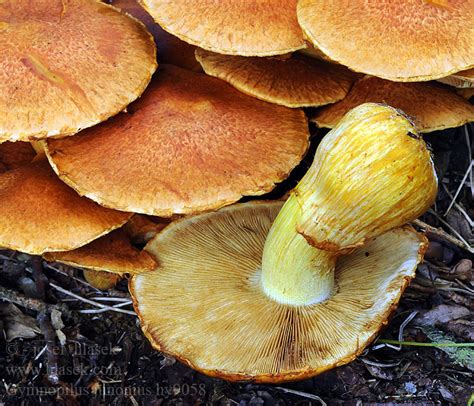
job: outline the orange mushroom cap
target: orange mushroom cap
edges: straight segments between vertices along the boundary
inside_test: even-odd
[[[349,67],[353,70],[395,81],[423,81],[440,78],[462,70],[474,67],[474,0],[404,0],[376,1],[354,0],[347,2],[336,0],[299,0],[297,8],[298,21],[309,41],[331,59]]]
[[[125,231],[121,228],[116,230],[81,247],[74,250],[68,251],[54,252],[46,253],[42,256],[48,261],[52,261],[93,271],[101,271],[120,275],[127,274],[135,274],[150,271],[156,267],[156,263],[151,256],[147,252],[138,250],[131,244],[130,239]]]
[[[315,113],[309,120],[321,127],[333,128],[349,110],[363,103],[370,102],[386,103],[403,111],[411,117],[419,131],[426,133],[460,126],[474,120],[474,106],[458,95],[452,88],[435,82],[425,83],[400,83],[388,81],[374,77],[364,77],[354,84],[346,98],[339,102],[323,108]]]
[[[84,0],[14,0],[0,3],[0,48],[2,52],[0,67],[0,142],[7,140],[29,140],[55,136],[71,135],[84,128],[92,126],[120,112],[143,92],[156,68],[155,47],[151,36],[138,21],[122,14],[114,8],[98,1]]]
[[[357,75],[342,66],[298,55],[286,59],[232,56],[213,53],[199,48],[196,52],[196,57],[207,74],[223,79],[244,93],[262,100],[292,108],[299,107],[315,107],[336,102],[345,97]]]
[[[246,195],[261,195],[271,190],[277,182],[281,182],[300,161],[308,148],[309,131],[303,111],[266,103],[242,94],[223,81],[190,71],[169,65],[163,66],[141,99],[128,108],[128,112],[73,137],[49,140],[45,150],[54,169],[64,181],[80,193],[105,206],[121,210],[167,217],[175,213],[194,213],[217,208],[234,202]]]
[[[43,159],[0,174],[0,247],[16,250],[35,255],[40,255],[48,251],[56,251],[71,250],[84,245],[121,226],[130,218],[132,214],[107,209],[85,198],[81,197],[59,180],[48,164],[47,160]]]
[[[267,56],[285,54],[305,47],[303,36],[296,17],[296,6],[297,0],[270,0],[260,1],[238,0],[185,0],[173,1],[151,0],[140,0],[144,6],[162,28],[186,42],[211,51],[226,54],[249,56]]]

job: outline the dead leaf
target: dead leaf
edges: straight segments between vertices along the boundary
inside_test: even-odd
[[[22,313],[20,309],[13,304],[9,303],[0,303],[0,318],[2,318],[6,334],[7,342],[19,338],[25,338],[29,339],[34,338],[37,334],[41,332],[34,318]]]
[[[420,313],[414,320],[414,324],[420,326],[435,326],[439,324],[444,324],[450,321],[469,316],[470,314],[470,310],[463,306],[455,305],[446,305],[442,304],[437,306],[430,310]]]

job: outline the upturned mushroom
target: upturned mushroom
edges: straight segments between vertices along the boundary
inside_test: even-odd
[[[437,188],[437,179],[428,149],[411,122],[400,112],[385,105],[365,104],[351,111],[322,141],[316,153],[312,166],[286,202],[252,202],[231,206],[221,210],[179,220],[166,228],[148,244],[147,250],[155,256],[159,265],[156,271],[134,276],[131,281],[130,290],[145,334],[155,348],[173,355],[190,366],[207,374],[231,380],[252,380],[260,382],[281,382],[309,377],[352,360],[373,340],[396,306],[426,248],[427,240],[408,226],[398,227],[422,214],[433,202]]]
[[[189,43],[210,51],[225,54],[248,56],[268,56],[285,54],[305,47],[303,36],[296,17],[296,6],[297,0],[271,0],[259,1],[237,0],[218,0],[214,1],[202,0],[187,0],[173,1],[151,0],[140,0],[148,12],[163,29]]]
[[[54,169],[61,179],[81,194],[104,206],[120,210],[166,217],[176,214],[194,214],[233,203],[243,196],[260,195],[272,190],[275,184],[284,180],[306,153],[309,142],[309,132],[306,118],[303,111],[266,103],[242,94],[223,81],[203,74],[163,64],[143,96],[123,113],[102,124],[86,130],[75,136],[47,141],[46,153]]]
[[[474,67],[474,45],[473,36],[474,18],[472,1],[432,0],[376,1],[354,0],[350,2],[343,2],[336,0],[299,0],[297,6],[297,18],[306,38],[317,48],[328,57],[356,71],[394,81],[425,81],[445,77],[456,72]]]
[[[400,109],[413,118],[415,125],[420,132],[426,133],[461,126],[474,120],[474,106],[457,94],[451,87],[434,82],[424,83],[401,83],[389,81],[375,77],[366,76],[357,81],[343,100],[329,106],[324,107],[311,115],[310,120],[320,127],[333,128],[349,110],[363,103],[372,102],[387,103],[396,108]]]
[[[56,0],[16,0],[0,2],[0,48],[2,52],[0,75],[0,141],[32,140],[55,136],[64,136],[73,134],[84,128],[92,126],[120,112],[143,92],[156,68],[155,47],[153,39],[140,22],[121,13],[115,8],[96,0],[76,0],[72,1]]]
[[[336,102],[344,98],[358,75],[344,67],[301,55],[294,55],[288,58],[271,58],[247,57],[223,55],[206,51],[202,49],[196,49],[196,57],[206,73],[226,81],[242,92],[262,100],[292,108],[305,107],[317,107]]]

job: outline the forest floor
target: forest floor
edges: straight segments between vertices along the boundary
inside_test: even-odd
[[[472,262],[474,258],[472,247],[474,240],[472,224],[474,217],[472,167],[473,129],[463,127],[426,136],[431,145],[440,181],[439,193],[435,207],[414,224],[418,228],[428,230],[430,245],[423,264],[418,267],[417,276],[405,292],[397,310],[377,341],[368,347],[357,360],[308,380],[282,385],[234,384],[207,377],[152,349],[141,331],[129,299],[126,281],[122,281],[115,289],[105,292],[98,291],[85,282],[80,270],[56,264],[42,263],[43,276],[33,275],[32,257],[10,251],[0,251],[0,297],[10,299],[0,303],[0,405],[151,405],[184,405],[207,404],[238,405],[436,405],[441,404],[466,405],[473,401],[474,349],[466,347],[436,347],[436,343],[474,343],[474,291]],[[267,198],[279,197],[292,187],[310,162],[320,135],[316,132],[310,154],[288,180]],[[424,347],[388,344],[384,340],[427,343]]]

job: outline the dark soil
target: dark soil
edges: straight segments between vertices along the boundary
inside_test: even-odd
[[[152,349],[142,334],[136,316],[108,311],[96,314],[80,312],[97,308],[65,294],[56,287],[86,298],[99,297],[128,298],[126,280],[109,292],[99,292],[84,284],[81,271],[54,264],[55,270],[42,263],[43,272],[39,274],[32,257],[4,250],[0,255],[0,285],[5,290],[0,296],[15,301],[18,314],[5,302],[0,309],[0,405],[102,405],[183,405],[206,404],[239,405],[306,405],[310,404],[347,405],[430,405],[445,404],[466,405],[473,394],[473,356],[471,348],[404,347],[400,350],[378,343],[371,346],[356,361],[308,380],[279,386],[247,384],[233,384],[204,376]],[[448,215],[444,215],[470,164],[467,136],[463,128],[428,135],[426,139],[431,143],[439,175],[440,189],[436,207],[420,220],[432,226],[444,229],[448,237],[436,231],[429,233],[430,245],[425,261],[419,268],[417,277],[406,291],[394,316],[381,337],[385,339],[398,339],[428,343],[447,339],[459,343],[474,342],[472,256],[460,240],[459,235],[472,247],[473,239],[472,230],[466,216],[474,218],[472,181],[468,177]],[[309,165],[321,134],[316,133],[307,159],[295,170],[290,179],[267,197],[274,198],[282,196],[293,186]],[[118,303],[101,301],[104,305]],[[122,309],[133,310],[129,304]]]

